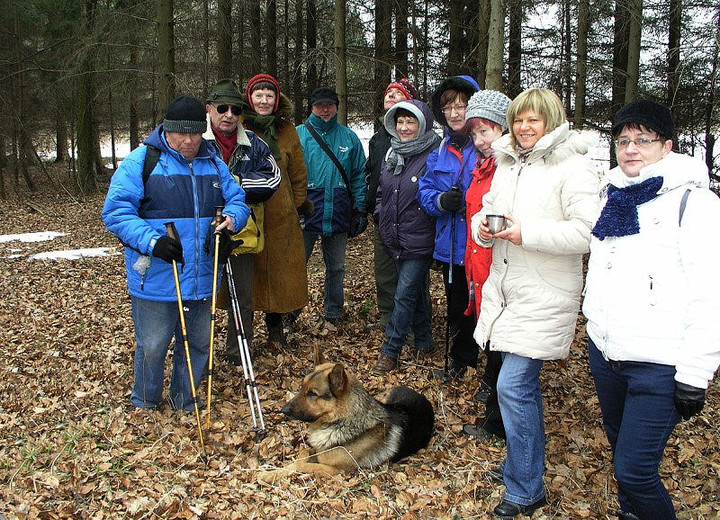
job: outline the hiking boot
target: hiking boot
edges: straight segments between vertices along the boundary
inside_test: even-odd
[[[621,520],[639,520],[639,517],[632,513],[628,513],[621,510],[616,511],[616,516]]]
[[[286,338],[282,323],[280,323],[273,325],[268,325],[268,343],[275,343],[279,344],[283,346],[287,346]]]
[[[475,400],[482,403],[487,403],[491,390],[489,385],[482,380],[477,392],[474,397]]]
[[[399,363],[397,359],[393,358],[381,353],[373,369],[374,374],[382,375],[386,374],[397,368]]]
[[[469,424],[465,424],[462,429],[462,433],[465,435],[471,436],[482,442],[491,440],[495,436],[481,425]]]
[[[496,517],[507,520],[515,518],[518,515],[522,514],[526,516],[530,516],[537,509],[547,505],[547,498],[544,496],[532,504],[524,506],[525,505],[516,504],[504,499],[502,501],[499,505],[494,508],[494,513]]]

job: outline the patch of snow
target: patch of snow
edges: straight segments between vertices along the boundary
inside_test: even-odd
[[[104,257],[121,254],[114,251],[114,248],[103,247],[101,248],[79,249],[74,250],[54,251],[36,254],[28,258],[28,260],[74,260],[83,258],[98,257]]]
[[[67,235],[69,233],[53,232],[37,232],[35,233],[14,234],[8,235],[0,235],[0,243],[15,241],[28,242],[37,242],[53,240],[58,237]]]

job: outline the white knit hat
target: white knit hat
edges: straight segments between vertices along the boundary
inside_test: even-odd
[[[491,90],[482,90],[473,94],[469,99],[465,117],[466,122],[473,118],[483,118],[496,123],[503,128],[507,128],[507,111],[511,100],[505,95],[499,92]]]

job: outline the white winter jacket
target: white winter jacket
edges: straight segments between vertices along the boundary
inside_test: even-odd
[[[471,227],[474,241],[488,248],[490,243],[483,244],[478,235],[480,220],[485,214],[504,214],[519,218],[521,224],[522,244],[517,246],[506,240],[494,240],[493,257],[489,277],[483,286],[481,310],[474,337],[480,346],[489,340],[491,350],[507,352],[535,359],[549,360],[567,357],[574,336],[582,286],[582,255],[588,251],[591,230],[598,208],[599,175],[586,153],[597,140],[595,134],[572,132],[567,122],[540,139],[526,158],[520,158],[510,143],[508,134],[493,143],[498,166],[489,191],[483,199],[483,210],[472,218]]]
[[[639,176],[643,180],[657,176],[663,176],[663,184],[657,197],[637,207],[640,232],[634,235],[592,240],[583,311],[588,320],[587,333],[606,359],[618,361],[637,361],[676,366],[676,381],[706,389],[720,362],[720,278],[717,273],[717,263],[720,258],[720,199],[707,189],[708,181],[707,169],[702,161],[685,155],[670,153],[663,159],[642,169]],[[620,168],[613,168],[603,181],[603,206],[606,201],[607,184],[624,187],[629,181]],[[680,222],[681,199],[689,188],[690,190]]]

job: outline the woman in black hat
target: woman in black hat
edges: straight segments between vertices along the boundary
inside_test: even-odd
[[[593,231],[583,311],[586,315],[590,365],[602,413],[604,428],[612,448],[621,519],[668,520],[677,518],[670,497],[657,473],[668,438],[681,418],[688,420],[703,409],[706,389],[720,362],[720,278],[713,274],[720,251],[720,237],[715,224],[720,221],[720,201],[708,188],[708,171],[703,161],[672,152],[674,127],[669,109],[648,100],[636,100],[617,112],[613,129],[618,166],[607,173],[601,193],[603,209]]]

